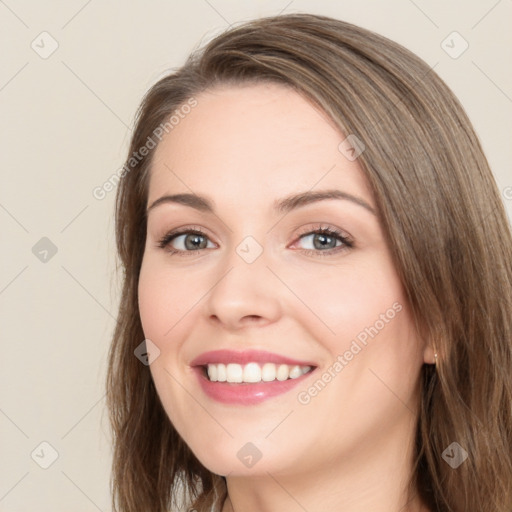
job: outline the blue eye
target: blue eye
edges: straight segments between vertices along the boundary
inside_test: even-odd
[[[168,233],[159,241],[158,246],[161,248],[167,248],[172,253],[194,252],[202,249],[215,247],[214,243],[208,246],[208,238],[206,234],[197,229],[189,230]],[[169,248],[173,242],[175,245]]]
[[[309,231],[299,237],[299,240],[308,240],[310,246],[303,249],[307,254],[324,256],[330,254],[353,247],[353,243],[348,236],[333,228],[324,227],[313,231]]]
[[[307,240],[310,247],[306,247],[302,249],[304,253],[315,256],[319,255],[324,256],[330,255],[339,251],[346,250],[354,246],[352,240],[346,235],[336,229],[327,227],[320,227],[317,229],[308,231],[299,236],[299,241]],[[204,232],[197,228],[182,228],[182,229],[168,233],[158,242],[158,247],[164,249],[172,254],[187,255],[206,249],[216,248],[216,246],[208,237]]]
[[[301,240],[305,240],[310,239],[310,242],[313,242],[313,248],[318,250],[322,250],[334,248],[338,246],[343,245],[343,241],[339,237],[328,234],[324,232],[313,232],[313,233],[301,236]]]

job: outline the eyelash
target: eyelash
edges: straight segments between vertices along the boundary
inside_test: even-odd
[[[306,236],[306,235],[319,234],[323,234],[336,239],[340,241],[342,245],[327,250],[305,249],[301,249],[302,252],[307,255],[324,257],[325,256],[329,256],[344,251],[348,250],[354,247],[354,242],[347,234],[333,227],[318,225],[317,226],[304,229],[303,231],[299,233],[298,240]]]
[[[299,240],[307,235],[318,234],[323,234],[335,238],[340,241],[343,245],[326,250],[302,249],[302,252],[307,255],[318,256],[322,257],[350,249],[354,247],[354,243],[349,236],[335,228],[326,226],[317,226],[319,227],[309,228],[299,234],[298,239]],[[199,228],[195,227],[184,227],[166,234],[157,242],[157,247],[164,249],[171,254],[175,254],[181,256],[186,256],[206,250],[205,248],[196,250],[181,250],[169,248],[169,244],[177,237],[184,234],[195,234],[207,238],[209,236]]]

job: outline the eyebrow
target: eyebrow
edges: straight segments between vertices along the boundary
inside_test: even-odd
[[[362,199],[349,193],[334,189],[314,191],[308,191],[288,196],[282,199],[274,201],[273,208],[277,213],[287,213],[293,210],[318,201],[330,199],[347,200],[364,208],[374,215],[377,215],[375,209]],[[191,193],[182,193],[184,194],[166,195],[155,200],[147,209],[146,214],[161,204],[169,203],[173,203],[185,205],[206,213],[214,213],[214,209],[213,202],[206,197]]]

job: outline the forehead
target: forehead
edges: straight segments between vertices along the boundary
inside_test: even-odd
[[[225,86],[206,91],[196,96],[197,104],[162,140],[156,149],[151,170],[149,197],[154,199],[156,195],[173,191],[217,192],[226,198],[235,194],[243,194],[248,201],[259,189],[269,201],[280,195],[312,188],[343,187],[344,191],[366,196],[370,202],[370,195],[364,175],[357,162],[348,160],[337,148],[345,136],[323,112],[302,96],[290,88],[279,84],[260,83],[240,86]]]

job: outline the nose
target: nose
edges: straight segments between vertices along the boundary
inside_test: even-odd
[[[274,274],[268,269],[264,252],[255,262],[247,263],[234,252],[229,259],[227,265],[217,279],[205,301],[205,312],[210,321],[223,326],[226,330],[237,331],[249,326],[264,326],[277,321],[282,313],[282,306],[279,283]]]

